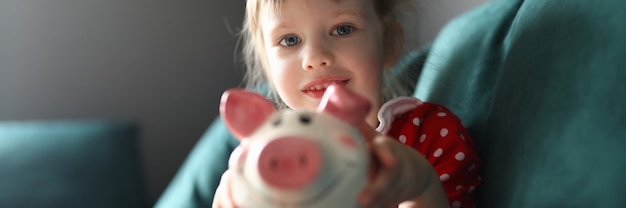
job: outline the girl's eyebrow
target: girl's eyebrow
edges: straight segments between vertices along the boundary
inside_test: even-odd
[[[272,26],[268,28],[269,30],[270,37],[274,36],[279,35],[283,32],[281,31],[288,29],[292,27],[292,24],[285,22],[280,22],[280,23],[272,25]]]
[[[363,16],[361,12],[360,11],[352,10],[339,10],[332,13],[332,16],[336,18],[337,17],[345,15],[359,17],[357,18],[362,18]]]
[[[266,24],[262,27],[268,29],[269,35],[272,36],[279,32],[281,30],[287,29],[292,27],[293,25],[290,21],[286,19],[282,19],[278,18],[279,19],[274,18],[273,21],[265,22]]]
[[[283,30],[291,28],[294,25],[289,22],[289,20],[282,20],[277,23],[274,21],[275,24],[271,24],[269,27],[269,36],[271,37],[279,35],[281,32]],[[331,17],[333,18],[337,18],[343,16],[351,16],[357,18],[364,18],[362,13],[360,11],[354,10],[338,10],[331,13]]]
[[[281,23],[273,25],[272,27],[268,28],[267,38],[269,38],[271,39],[270,43],[271,42],[279,41],[275,39],[281,39],[278,37],[280,37],[286,34],[288,30],[290,32],[291,24],[283,22],[281,22]]]

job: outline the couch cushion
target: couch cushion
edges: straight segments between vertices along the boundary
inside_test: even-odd
[[[626,6],[626,1],[618,0],[593,1],[583,0],[501,0],[492,2],[455,19],[443,30],[432,47],[419,81],[415,95],[423,100],[445,104],[460,117],[473,135],[484,163],[483,185],[480,190],[480,207],[622,207],[626,186],[623,178],[626,174],[626,130],[623,126],[626,122],[626,67],[626,13],[622,11]]]
[[[227,162],[233,149],[239,145],[239,141],[235,139],[225,126],[220,118],[216,118],[213,123],[193,149],[173,180],[159,199],[155,206],[157,208],[184,207],[188,208],[197,207],[211,207],[216,189],[220,182],[221,176],[228,166]]]
[[[0,122],[0,207],[145,207],[138,157],[137,139],[138,135],[138,126],[131,122],[111,121],[80,121],[76,120],[68,121],[50,121],[32,121]]]

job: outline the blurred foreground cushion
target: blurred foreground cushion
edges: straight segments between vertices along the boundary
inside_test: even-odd
[[[0,207],[124,207],[146,207],[141,180],[137,140],[138,136],[138,126],[132,122],[114,121],[99,121],[93,120],[83,121],[74,120],[70,121],[34,121],[0,122]]]

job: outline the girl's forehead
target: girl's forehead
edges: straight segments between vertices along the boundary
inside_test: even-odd
[[[370,0],[261,0],[260,9],[259,13],[263,13],[276,16],[281,16],[288,12],[298,12],[296,11],[291,11],[294,9],[328,9],[327,6],[332,6],[330,7],[336,9],[349,8],[355,10],[362,10],[367,9],[368,5],[373,7],[373,2]]]
[[[259,23],[267,23],[267,21],[290,21],[296,19],[311,17],[318,18],[324,18],[329,17],[334,18],[346,13],[353,14],[369,19],[378,17],[372,0],[262,0],[262,4],[257,7],[258,11],[256,16],[260,19]]]

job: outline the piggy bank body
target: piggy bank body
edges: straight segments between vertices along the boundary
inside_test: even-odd
[[[304,207],[348,207],[358,207],[357,198],[367,182],[368,164],[369,158],[365,141],[356,125],[370,107],[361,100],[348,105],[333,102],[344,102],[336,99],[323,99],[323,106],[316,111],[301,111],[289,110],[275,111],[271,105],[255,98],[256,95],[238,91],[231,91],[227,98],[222,100],[222,115],[227,126],[236,137],[245,140],[231,155],[229,165],[232,171],[231,192],[239,207],[246,208]]]

